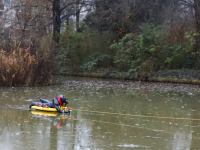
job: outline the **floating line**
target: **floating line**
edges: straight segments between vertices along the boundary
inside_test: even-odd
[[[88,110],[76,109],[72,109],[74,110],[86,112],[90,112],[94,113],[105,114],[116,115],[127,116],[138,117],[151,118],[166,119],[182,120],[188,120],[195,121],[193,120],[197,121],[200,121],[200,119],[185,118],[180,118],[170,117],[166,117],[152,116],[138,115],[128,114],[116,113],[108,112],[94,111]]]
[[[109,122],[96,120],[84,119],[79,119],[75,118],[72,120],[80,121],[78,120],[89,121],[101,123],[109,124],[121,126],[129,127],[134,128],[143,129],[156,132],[160,132],[170,134],[174,134],[174,132],[172,132],[161,130],[148,128],[140,126],[130,125],[118,123]],[[178,133],[175,134],[183,137],[188,137],[188,135],[185,135]],[[200,140],[200,138],[198,137],[196,137],[192,136],[193,140],[194,139]]]

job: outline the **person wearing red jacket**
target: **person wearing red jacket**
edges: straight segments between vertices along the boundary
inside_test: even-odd
[[[54,101],[53,99],[52,101],[40,98],[40,101],[42,102],[32,102],[29,107],[30,108],[33,106],[39,106],[43,107],[46,106],[52,108],[56,108],[56,110],[60,113],[70,113],[70,111],[61,111],[60,107],[58,106],[65,106],[69,103],[68,102],[67,100],[69,100],[62,95],[58,95],[55,99],[54,97]]]

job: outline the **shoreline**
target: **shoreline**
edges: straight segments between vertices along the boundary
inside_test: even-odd
[[[115,79],[125,80],[134,81],[151,82],[168,83],[187,84],[200,85],[200,70],[171,70],[154,72],[148,73],[128,72],[123,72],[105,69],[106,70],[98,70],[93,72],[71,71],[67,72],[69,73],[63,73],[59,75],[63,75],[79,77],[85,77],[96,78]]]

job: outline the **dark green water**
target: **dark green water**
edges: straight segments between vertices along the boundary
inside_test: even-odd
[[[0,87],[1,102],[0,109],[0,149],[13,150],[34,150],[39,149],[56,150],[124,150],[128,149],[147,150],[189,150],[200,149],[200,94],[198,89],[188,87],[188,90],[183,84],[184,90],[181,88],[175,89],[165,87],[174,86],[168,84],[164,87],[160,88],[149,88],[151,85],[147,88],[138,89],[138,87],[133,85],[131,89],[127,87],[131,85],[127,82],[125,88],[122,83],[118,82],[114,85],[108,81],[96,80],[87,78],[87,82],[83,79],[85,84],[81,84],[80,78],[62,78],[63,81],[71,80],[66,84],[60,84],[52,86],[32,87],[20,87],[14,88]],[[39,101],[39,98],[52,99],[58,94],[62,94],[69,98],[69,105],[73,110],[71,115],[50,113],[44,113],[32,111],[28,108],[31,101]],[[73,79],[73,85],[71,82]]]

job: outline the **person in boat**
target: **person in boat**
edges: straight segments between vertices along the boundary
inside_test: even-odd
[[[61,111],[60,107],[58,106],[66,106],[68,104],[67,100],[69,100],[62,95],[58,95],[55,99],[54,97],[54,101],[53,99],[52,101],[40,98],[40,101],[42,102],[32,102],[29,107],[30,108],[33,106],[37,106],[46,107],[44,106],[52,108],[56,108],[56,110],[60,113],[70,113],[70,111]]]

